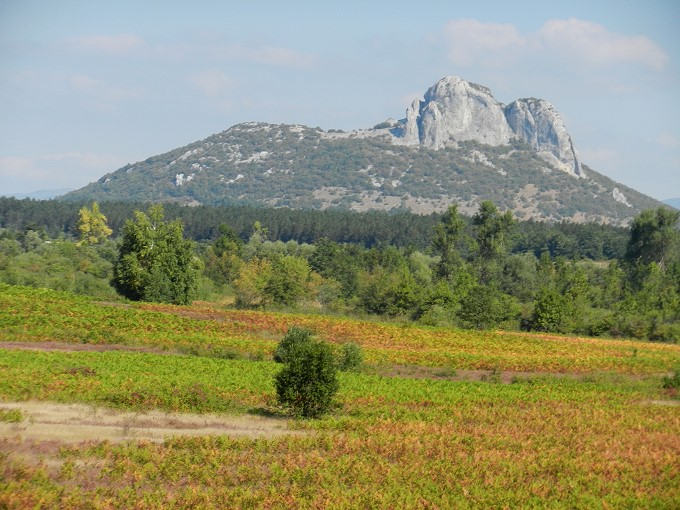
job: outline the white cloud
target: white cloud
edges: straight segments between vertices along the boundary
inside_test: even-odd
[[[222,72],[217,70],[207,70],[190,77],[190,82],[203,93],[208,96],[217,96],[229,91],[234,86],[234,80]]]
[[[141,49],[144,45],[144,41],[141,37],[130,34],[120,34],[111,36],[107,35],[86,36],[69,39],[68,43],[72,46],[80,50],[113,55],[119,55],[128,54]]]
[[[529,40],[519,34],[515,26],[509,24],[485,23],[472,19],[451,20],[444,28],[444,37],[448,45],[449,58],[454,64],[467,66],[477,63],[481,60],[486,64],[502,63],[504,59],[515,54],[528,44]]]
[[[535,33],[522,34],[514,25],[482,22],[472,19],[461,19],[449,21],[445,26],[443,32],[451,62],[461,66],[481,65],[487,67],[511,66],[517,58],[534,59],[542,58],[552,62],[569,61],[580,66],[605,66],[621,64],[637,64],[656,71],[662,70],[668,62],[668,55],[651,39],[642,35],[631,36],[615,33],[596,23],[575,18],[549,20]]]
[[[538,35],[545,51],[561,53],[580,62],[592,65],[624,63],[635,63],[643,65],[657,71],[663,69],[668,61],[668,56],[656,43],[644,36],[628,36],[611,32],[601,25],[588,21],[571,18],[566,20],[550,20],[543,25]]]

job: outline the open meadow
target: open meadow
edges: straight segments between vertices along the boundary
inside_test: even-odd
[[[180,306],[140,303],[111,303],[49,290],[0,285],[0,508],[676,508],[680,507],[680,414],[677,390],[664,388],[663,380],[680,367],[680,345],[522,333],[465,331],[321,316],[234,310],[203,304]],[[336,347],[351,341],[362,346],[365,366],[357,372],[342,372],[334,411],[318,420],[293,420],[275,405],[274,376],[280,370],[271,353],[290,326],[305,326]]]

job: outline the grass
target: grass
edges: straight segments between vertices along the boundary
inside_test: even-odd
[[[5,341],[38,342],[52,341],[100,345],[120,344],[231,358],[241,357],[259,359],[270,357],[278,340],[294,325],[310,328],[323,338],[337,345],[354,342],[361,346],[366,364],[389,364],[513,371],[586,373],[602,371],[633,374],[655,374],[665,372],[680,364],[680,346],[636,341],[593,339],[523,333],[481,332],[386,324],[321,316],[215,309],[208,306],[185,307],[151,304],[132,304],[126,307],[98,303],[86,298],[44,289],[0,285],[0,335]]]
[[[19,423],[23,421],[24,417],[21,410],[15,409],[4,409],[0,408],[0,422],[11,423]]]
[[[273,413],[273,376],[280,367],[268,360],[276,341],[291,324],[305,325],[336,344],[352,341],[362,345],[366,364],[415,364],[449,376],[455,369],[480,368],[493,371],[487,381],[456,381],[430,378],[386,377],[367,372],[342,372],[336,410],[321,420],[292,422],[293,427],[309,433],[257,439],[217,436],[169,438],[161,444],[141,441],[121,443],[100,442],[63,447],[31,462],[19,456],[10,438],[0,439],[0,508],[591,508],[676,508],[680,507],[680,407],[654,404],[670,398],[663,379],[678,364],[680,346],[520,334],[480,333],[388,325],[318,317],[153,305],[117,308],[64,294],[0,287],[0,330],[5,340],[32,342],[51,340],[61,326],[60,342],[108,342],[159,347],[177,355],[143,352],[48,352],[0,349],[0,401],[25,400],[80,402],[135,411],[158,409],[177,412]],[[498,384],[500,371],[520,368],[537,373],[509,384]],[[260,352],[262,362],[248,358]]]

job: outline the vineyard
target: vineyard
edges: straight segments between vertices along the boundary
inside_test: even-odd
[[[680,345],[490,331],[476,332],[321,316],[233,310],[202,304],[183,306],[99,302],[52,290],[0,286],[0,508],[639,508],[676,508],[680,506],[680,411],[676,392],[663,388],[663,377],[680,367]],[[11,406],[21,402],[80,404],[142,417],[154,411],[177,417],[190,413],[260,418],[284,423],[288,433],[259,437],[241,437],[225,434],[167,436],[164,440],[115,439],[63,442],[21,438],[32,418]],[[334,412],[318,420],[294,421],[274,405],[273,376],[280,368],[270,357],[282,335],[293,325],[305,326],[336,347],[353,341],[363,348],[365,367],[357,373],[342,373]]]

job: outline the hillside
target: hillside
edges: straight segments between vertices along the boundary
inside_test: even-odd
[[[600,174],[581,162],[559,115],[549,103],[536,99],[521,99],[506,106],[496,102],[486,88],[452,77],[437,82],[425,95],[425,101],[415,101],[402,121],[385,121],[371,129],[348,132],[282,124],[242,123],[202,140],[122,168],[81,189],[65,195],[66,200],[122,200],[178,202],[187,204],[221,205],[243,203],[296,208],[370,210],[406,209],[420,213],[442,211],[455,202],[463,213],[473,214],[482,200],[492,200],[502,209],[511,209],[518,219],[583,222],[588,221],[623,224],[643,209],[658,207],[659,202]]]

